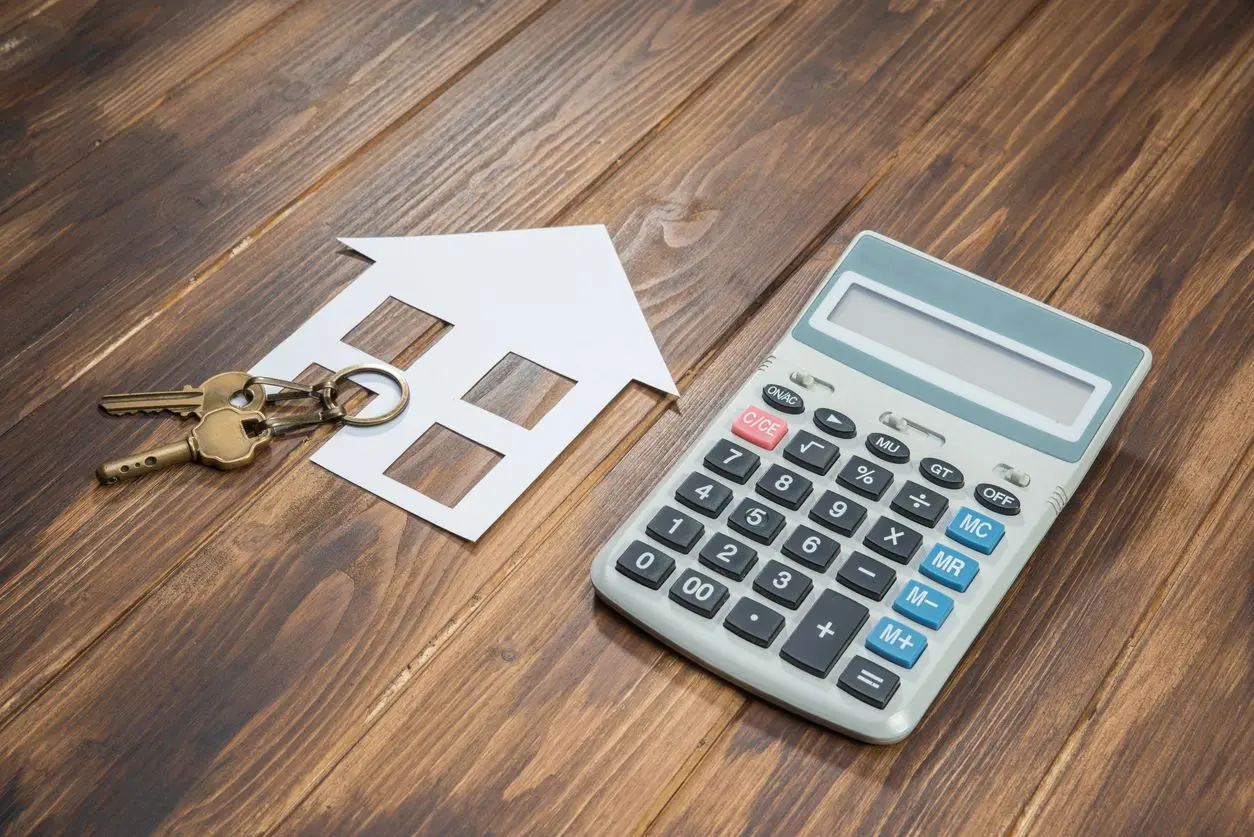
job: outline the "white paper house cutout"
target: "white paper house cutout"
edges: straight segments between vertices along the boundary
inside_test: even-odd
[[[677,388],[661,356],[605,228],[600,225],[442,236],[340,239],[375,263],[256,365],[253,374],[292,379],[314,362],[333,371],[352,364],[383,362],[340,340],[390,296],[452,324],[422,356],[401,373],[407,379],[413,397],[400,417],[377,428],[342,427],[313,457],[314,462],[400,507],[462,537],[475,541],[632,379],[677,396]],[[503,458],[454,506],[446,506],[387,476],[384,472],[435,423],[500,453]],[[476,383],[511,352],[574,381],[562,398],[530,431],[462,399]],[[380,395],[362,414],[379,414],[396,401],[395,385],[380,376],[363,376],[355,380]]]

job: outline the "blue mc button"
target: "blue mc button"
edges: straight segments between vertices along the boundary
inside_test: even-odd
[[[1005,530],[1003,524],[969,508],[961,507],[945,531],[948,536],[959,543],[984,554],[991,554],[1002,538]]]

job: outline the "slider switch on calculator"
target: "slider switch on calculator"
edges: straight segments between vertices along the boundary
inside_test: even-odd
[[[868,617],[869,610],[850,598],[830,590],[824,590],[783,645],[780,654],[783,659],[815,676],[826,677]]]

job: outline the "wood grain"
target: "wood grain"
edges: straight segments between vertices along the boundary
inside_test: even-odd
[[[1071,58],[1072,71],[1092,84],[1049,132],[1023,130],[1058,104],[1040,99],[1028,106],[1002,79],[1037,83],[1021,64],[991,67],[987,80],[950,105],[962,119],[981,112],[990,120],[958,132],[943,112],[900,174],[891,171],[850,223],[684,391],[683,417],[664,416],[632,455],[580,504],[451,644],[415,675],[410,688],[286,825],[293,831],[527,829],[544,816],[553,829],[587,830],[593,822],[612,831],[647,822],[675,788],[669,776],[705,756],[662,823],[681,833],[790,832],[803,824],[821,834],[870,829],[907,830],[932,815],[950,828],[973,816],[972,831],[1006,824],[1032,791],[1032,783],[990,787],[988,774],[1012,773],[1035,753],[1013,746],[1014,727],[984,747],[985,727],[1002,719],[962,710],[996,701],[984,683],[950,700],[919,734],[927,739],[923,749],[863,747],[755,703],[738,719],[735,692],[694,670],[591,603],[585,567],[572,566],[571,555],[590,556],[617,523],[604,509],[631,506],[720,402],[721,395],[772,344],[849,234],[870,220],[913,242],[910,226],[932,224],[961,242],[984,228],[989,215],[1068,212],[1074,226],[1099,230],[1117,208],[1088,181],[1118,182],[1126,199],[1137,183],[1117,177],[1129,167],[1152,182],[1154,162],[1171,137],[1157,130],[1182,126],[1197,93],[1211,92],[1242,51],[1219,57],[1191,91],[1164,68],[1156,83],[1131,84],[1091,70],[1111,55],[1110,43],[1083,43],[1047,15],[1004,59]],[[984,180],[971,182],[972,194],[991,195],[984,205],[953,204],[964,219],[935,218],[900,200],[915,185],[916,165],[929,169],[976,137],[1006,144],[1002,161],[985,159]],[[1046,230],[1039,242],[1021,233],[1013,243],[1018,273],[1001,279],[1048,292],[1063,273],[1040,277],[1042,267],[1056,264],[1057,230]],[[1194,47],[1187,34],[1197,10],[1174,5],[1166,21],[1183,22],[1183,32],[1148,14],[1145,49],[1177,41],[1177,61],[1191,61]],[[995,675],[1026,693],[1012,698],[1022,714],[1035,712],[1037,677],[1011,674],[1041,640],[1039,627],[1010,654],[987,657],[1008,664]],[[1110,89],[1133,90],[1117,109],[1142,116],[1141,133],[1112,143],[1090,114],[1109,105]],[[1069,165],[1065,177],[1045,183],[1034,170],[1061,152],[1063,135],[1094,153]],[[1068,291],[1063,304],[1099,320],[1140,318],[1143,298],[1102,310]],[[1097,296],[1122,293],[1122,265],[1113,264],[1086,278]],[[1195,354],[1207,348],[1197,337],[1214,315],[1214,307],[1196,312],[1190,329],[1158,337],[1159,345],[1187,336]],[[1138,500],[1160,474],[1156,469],[1130,481],[1125,470],[1096,490],[1110,504],[1106,484],[1135,484]],[[1209,273],[1177,289],[1184,316]],[[1204,439],[1232,424],[1234,404],[1222,404]],[[915,789],[931,758],[946,761],[936,781]],[[1165,423],[1197,394],[1190,392],[1163,406]],[[1112,546],[1105,538],[1088,550],[1089,571]],[[1199,25],[1212,34],[1232,24],[1221,12]],[[1004,248],[979,251],[990,265],[1010,259]],[[1243,159],[1239,148],[1216,151],[1228,167]],[[1160,539],[1183,520],[1177,513],[1153,532]],[[431,717],[441,707],[456,707],[457,723]],[[1141,427],[1153,439],[1174,437],[1172,428]],[[1073,514],[1068,548],[1086,536]],[[973,175],[964,168],[950,172],[955,188]],[[1174,460],[1188,459],[1188,444],[1174,444]],[[971,108],[972,103],[1000,100],[1007,108]],[[1071,102],[1076,92],[1061,85],[1057,95]],[[1002,625],[1031,622],[1021,611]],[[1085,246],[1078,240],[1071,251],[1073,266]],[[1216,99],[1243,101],[1231,88]],[[730,734],[706,748],[727,723]],[[1022,188],[1035,179],[1044,195]],[[1079,518],[1096,519],[1092,502]],[[945,769],[967,774],[947,781]],[[1209,484],[1222,485],[1221,468]]]
[[[304,194],[338,172],[380,132],[412,115],[484,53],[489,52],[552,0],[468,4],[455,0],[309,0],[165,103],[4,215],[0,228],[0,376],[33,396],[0,407],[0,432],[50,398],[56,391],[198,280],[247,245]]]
[[[179,84],[225,57],[244,40],[301,0],[203,2],[180,0],[145,6],[126,0],[57,0],[4,35],[0,66],[0,108],[4,108],[0,131],[0,212],[116,135],[156,105]]]
[[[147,740],[140,748],[115,748],[60,790],[55,813],[42,806],[52,800],[16,778],[21,822],[69,822],[91,810],[108,822],[141,815],[143,822],[220,823],[251,829],[292,805],[405,685],[409,665],[449,622],[453,631],[479,588],[499,574],[527,536],[648,411],[655,398],[636,393],[621,399],[603,432],[580,441],[498,530],[472,551],[309,468],[274,489],[283,502],[259,502],[222,533],[88,656],[108,665],[82,669],[12,723],[4,737],[16,754],[14,772],[52,770],[68,753],[33,729],[76,703],[97,688],[119,700],[167,708],[143,719],[79,715],[83,735],[94,740]],[[747,102],[742,112],[721,105],[718,123],[698,103],[670,124],[680,137],[711,136],[715,141],[673,148],[725,179],[717,238],[687,238],[703,255],[701,272],[687,267],[678,276],[725,286],[729,257],[744,258],[739,249],[722,246],[739,229],[759,228],[794,242],[779,252],[759,250],[755,261],[740,264],[744,281],[765,288],[771,274],[816,235],[900,141],[964,78],[953,58],[978,62],[1012,26],[1025,7],[967,7],[944,16],[925,8],[893,13],[901,22],[883,30],[883,42],[868,37],[885,12],[870,3],[853,16],[848,9],[803,9],[763,40],[705,93]],[[732,132],[748,143],[761,134],[745,128],[750,116],[778,136],[794,123],[800,139],[832,137],[839,107],[797,119],[798,103],[753,94],[798,85],[804,93],[816,77],[815,54],[831,63],[833,104],[869,101],[864,112],[884,140],[865,167],[832,168],[820,160],[775,168],[744,152],[734,164],[754,177],[737,177],[718,138]],[[344,192],[324,202],[320,192],[307,204],[327,214],[306,216],[305,226],[268,235],[222,270],[254,294],[250,311],[266,300],[268,316],[300,317],[263,282],[296,237],[324,235],[326,220],[352,213]],[[633,160],[610,181],[639,177],[629,205],[602,207],[597,216],[638,217],[639,196],[686,180],[673,162],[663,174]],[[405,170],[390,157],[403,148],[406,164],[425,159],[411,137],[379,157],[394,167],[361,174],[353,192],[378,203]],[[432,225],[467,222],[456,213],[503,211],[488,200],[463,205],[454,192],[422,198],[445,211]],[[653,245],[636,244],[637,259],[678,245],[659,223],[648,228]],[[177,789],[153,812],[142,802],[152,781]],[[263,532],[286,533],[269,541],[277,553],[258,563],[253,538]],[[176,322],[203,341],[193,307],[175,308]],[[764,197],[795,192],[797,204],[786,214]],[[388,204],[397,224],[421,224],[423,216]],[[601,109],[603,97],[584,86],[579,101]],[[162,681],[136,674],[154,665],[171,671]],[[446,119],[439,102],[415,122]],[[859,65],[866,78],[850,78],[845,70],[860,60],[885,63]],[[953,55],[923,47],[954,39]],[[316,519],[318,539],[294,538]],[[186,703],[182,684],[195,681],[195,700]],[[623,18],[640,27],[640,11],[626,9]],[[901,99],[884,93],[898,85],[911,94]],[[656,36],[623,38],[614,42],[650,43]],[[121,696],[134,687],[168,692]],[[794,227],[798,218],[813,218],[812,229]],[[493,79],[515,75],[492,66]],[[627,112],[620,92],[614,112]],[[670,5],[658,24],[674,20]],[[335,273],[324,266],[304,276]],[[676,50],[689,41],[670,36]],[[462,144],[439,141],[462,154]],[[497,99],[473,98],[499,108]]]
[[[555,9],[560,25],[529,29],[456,87],[428,113],[388,139],[354,178],[338,181],[282,227],[233,259],[152,325],[162,334],[135,337],[135,351],[117,353],[0,440],[0,467],[23,485],[4,482],[0,571],[0,630],[15,641],[3,643],[3,714],[10,716],[184,556],[278,472],[307,458],[308,448],[276,445],[228,486],[197,469],[129,485],[125,493],[101,491],[84,478],[105,450],[139,450],[167,439],[177,428],[169,422],[104,421],[92,405],[96,395],[124,381],[147,380],[158,386],[207,377],[211,370],[250,364],[361,271],[361,261],[338,253],[333,233],[355,232],[355,224],[378,223],[372,233],[449,232],[481,226],[523,226],[532,212],[557,213],[770,19],[763,4],[750,1],[703,10],[644,2]],[[90,451],[70,443],[72,433],[51,448],[30,449],[43,420],[81,422],[94,441]],[[576,51],[563,45],[583,30],[620,43],[613,51],[592,40]],[[702,40],[692,43],[668,35],[678,19]],[[552,138],[551,120],[560,109],[566,136]],[[534,177],[548,185],[541,196],[523,186]],[[537,155],[525,165],[510,157],[511,149]],[[577,139],[594,133],[599,143]],[[623,88],[622,77],[637,79]]]

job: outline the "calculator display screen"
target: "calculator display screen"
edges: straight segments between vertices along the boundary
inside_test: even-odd
[[[951,377],[1032,413],[1062,427],[1074,426],[1094,401],[1095,385],[979,334],[969,328],[923,309],[931,306],[909,304],[859,283],[849,284],[826,318],[834,325],[888,350],[884,358],[905,357],[914,371],[922,367]]]

